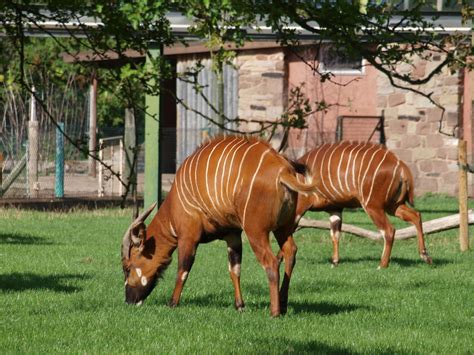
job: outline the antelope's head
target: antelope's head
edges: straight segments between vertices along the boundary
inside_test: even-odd
[[[147,240],[147,228],[144,222],[156,206],[156,202],[134,220],[125,233],[122,243],[122,263],[125,279],[125,301],[130,304],[135,304],[140,305],[146,297],[150,294],[154,287],[156,282],[155,270],[153,270],[151,259],[154,249],[154,241],[152,238]]]

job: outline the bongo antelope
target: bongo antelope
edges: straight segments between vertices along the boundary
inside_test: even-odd
[[[420,256],[426,263],[431,264],[432,260],[428,254],[425,246],[420,213],[408,206],[407,202],[413,206],[414,190],[413,177],[409,168],[391,152],[381,145],[366,143],[341,142],[336,144],[325,144],[307,153],[297,161],[307,166],[317,187],[317,192],[309,196],[300,196],[298,200],[297,215],[298,220],[307,210],[318,211],[327,211],[330,215],[331,236],[333,244],[332,264],[337,267],[339,260],[339,240],[341,232],[342,218],[342,212],[344,208],[362,207],[380,231],[384,239],[384,247],[379,267],[386,268],[389,264],[395,231],[386,214],[394,215],[403,220],[409,222],[417,228],[418,248]]]
[[[271,316],[286,312],[289,286],[297,249],[292,237],[298,193],[302,194],[315,192],[314,186],[309,183],[299,182],[294,166],[266,143],[256,139],[230,136],[217,138],[204,144],[185,160],[177,172],[169,194],[148,226],[144,222],[155,206],[149,208],[131,224],[124,236],[122,246],[122,260],[125,277],[126,303],[140,304],[151,292],[160,276],[170,263],[174,250],[178,248],[178,269],[175,286],[170,303],[171,307],[178,305],[183,287],[191,270],[198,245],[220,238],[227,242],[229,272],[235,291],[235,307],[240,310],[244,307],[240,286],[240,267],[242,254],[241,231],[245,231],[251,247],[266,273],[269,283]],[[281,249],[277,258],[272,252],[269,239],[270,231],[274,234]],[[285,272],[282,284],[279,291],[279,262],[282,258],[285,263]]]

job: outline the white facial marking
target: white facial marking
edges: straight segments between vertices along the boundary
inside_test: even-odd
[[[128,284],[128,280],[126,280],[124,285],[127,286]]]
[[[141,284],[144,286],[146,286],[148,282],[147,278],[144,276],[142,276],[141,279]]]
[[[140,277],[142,276],[142,270],[140,268],[136,268],[136,272],[139,278]]]
[[[181,277],[181,280],[184,281],[187,279],[188,273],[189,272],[184,272]]]
[[[136,306],[141,306],[143,303],[143,301],[138,301],[140,302],[136,303]]]

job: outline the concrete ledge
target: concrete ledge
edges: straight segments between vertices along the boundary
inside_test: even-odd
[[[108,208],[112,207],[129,206],[133,206],[133,200],[127,199],[124,201],[119,197],[92,198],[82,197],[69,197],[71,198],[53,199],[49,198],[37,199],[0,199],[0,208],[10,208],[34,210],[45,211],[68,211],[76,208],[93,209]],[[138,203],[141,208],[143,205],[143,197],[138,197]]]

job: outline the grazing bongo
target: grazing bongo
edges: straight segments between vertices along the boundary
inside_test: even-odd
[[[226,240],[227,244],[230,276],[235,290],[235,307],[240,310],[244,307],[240,287],[240,267],[242,254],[241,231],[245,231],[255,255],[267,274],[270,290],[271,315],[276,316],[286,311],[289,285],[297,249],[292,237],[298,193],[315,192],[314,186],[299,182],[293,165],[264,142],[254,139],[230,136],[217,138],[204,144],[183,162],[177,173],[170,192],[147,228],[143,222],[155,207],[152,206],[134,221],[125,234],[122,246],[122,260],[125,277],[126,303],[140,304],[150,293],[159,277],[170,263],[173,251],[178,248],[178,269],[174,291],[170,303],[171,307],[178,305],[183,287],[193,264],[198,244],[218,239]],[[272,252],[269,239],[269,232],[274,233],[280,247],[279,257],[285,261],[285,275],[279,292],[279,259]]]
[[[336,144],[325,144],[307,153],[297,161],[307,166],[317,187],[317,193],[310,196],[302,196],[298,199],[297,220],[308,210],[317,211],[326,211],[330,214],[331,236],[333,243],[332,263],[335,267],[339,261],[339,241],[342,223],[342,212],[344,208],[362,207],[366,212],[380,231],[384,239],[384,247],[379,267],[388,268],[395,231],[385,213],[393,215],[414,225],[417,229],[418,247],[421,258],[428,264],[432,263],[425,246],[420,213],[408,206],[406,201],[413,205],[414,191],[413,177],[408,166],[383,146],[370,143],[359,143],[343,142]]]

